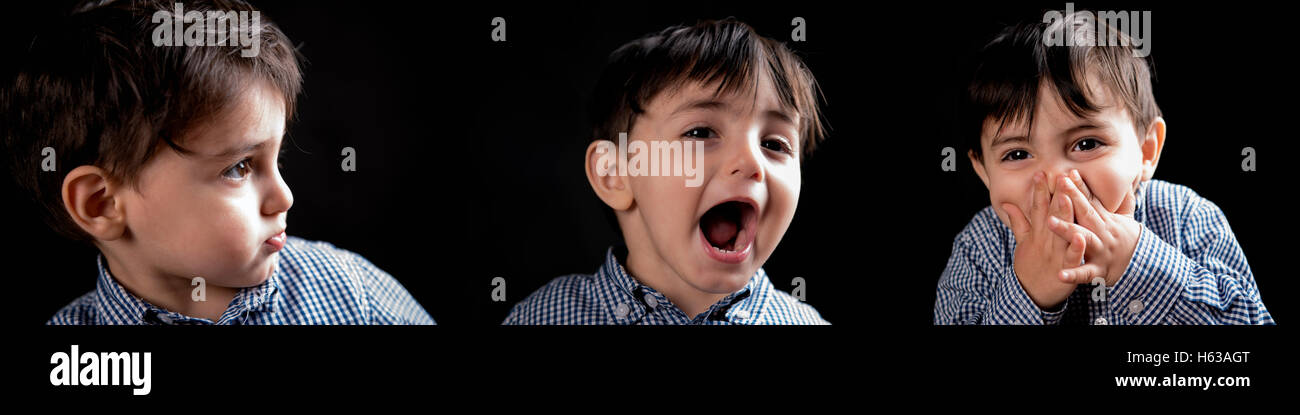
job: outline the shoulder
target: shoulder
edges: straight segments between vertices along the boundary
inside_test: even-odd
[[[603,315],[600,310],[595,288],[597,275],[591,274],[571,274],[555,278],[533,292],[514,306],[503,324],[541,325],[546,324],[598,324],[604,322]]]
[[[328,242],[307,240],[290,236],[281,252],[279,283],[287,299],[293,299],[303,304],[289,304],[295,307],[313,302],[316,308],[321,308],[324,302],[331,311],[322,315],[346,316],[348,320],[330,323],[361,324],[375,322],[406,323],[434,323],[399,282],[359,254],[339,248]]]
[[[997,262],[1005,259],[1014,248],[1014,236],[1012,231],[998,216],[992,206],[986,206],[975,214],[953,240],[952,255],[959,257],[967,257],[983,261],[990,261]]]
[[[1160,180],[1152,179],[1143,183],[1142,194],[1140,198],[1143,206],[1139,206],[1139,210],[1144,210],[1147,215],[1154,219],[1165,216],[1178,217],[1183,217],[1208,207],[1216,210],[1219,208],[1189,187]]]
[[[361,289],[363,282],[362,269],[367,266],[372,266],[361,256],[349,251],[338,248],[328,242],[307,240],[290,236],[280,254],[279,265],[281,286],[290,289],[302,287],[324,285],[347,289]]]
[[[824,319],[814,307],[785,292],[778,289],[772,284],[765,272],[761,272],[756,278],[760,279],[757,283],[758,298],[754,298],[760,305],[762,312],[752,324],[823,325],[830,325],[828,321]]]
[[[1004,239],[1011,235],[1011,229],[998,217],[996,212],[992,206],[987,206],[974,214],[972,218],[958,235],[956,239],[962,241]]]
[[[63,307],[52,316],[46,323],[46,325],[81,325],[92,324],[96,321],[95,316],[95,305],[96,291],[91,291],[81,296]]]
[[[1192,228],[1217,229],[1226,226],[1226,218],[1220,207],[1211,201],[1203,197],[1189,187],[1160,180],[1144,181],[1140,203],[1137,209],[1141,216],[1138,220],[1168,240],[1175,240],[1187,233]]]

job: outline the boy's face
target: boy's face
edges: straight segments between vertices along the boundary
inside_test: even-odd
[[[1028,215],[1032,197],[1032,176],[1042,170],[1046,175],[1049,191],[1055,194],[1058,177],[1068,176],[1071,169],[1077,169],[1086,186],[1108,211],[1115,212],[1127,194],[1135,191],[1141,180],[1148,179],[1154,167],[1154,158],[1149,164],[1130,115],[1113,95],[1094,78],[1089,76],[1090,100],[1103,108],[1085,118],[1078,117],[1069,111],[1053,87],[1045,83],[1040,86],[1032,130],[1027,129],[1025,122],[1007,123],[1001,132],[997,131],[998,122],[986,120],[981,137],[983,163],[970,156],[975,169],[988,188],[992,205],[1002,221],[1010,227],[1008,215],[1000,206],[1004,203],[1012,203]]]
[[[740,290],[774,250],[792,220],[801,188],[799,120],[797,113],[781,106],[768,76],[761,76],[755,94],[745,92],[715,96],[715,86],[695,83],[657,95],[636,121],[629,135],[629,141],[680,140],[687,147],[703,141],[703,152],[698,173],[703,182],[697,187],[686,186],[686,177],[628,177],[634,203],[621,222],[632,258],[648,263],[639,272],[638,277],[676,286],[683,283],[691,289],[710,294],[725,294]]]
[[[246,287],[260,284],[269,277],[283,242],[287,213],[294,199],[278,171],[277,158],[285,125],[284,103],[274,89],[264,84],[254,84],[244,92],[235,106],[196,131],[182,143],[192,154],[182,155],[164,145],[142,170],[136,191],[127,186],[122,193],[129,246],[119,255],[150,273],[184,278],[203,277],[207,283],[227,287]]]

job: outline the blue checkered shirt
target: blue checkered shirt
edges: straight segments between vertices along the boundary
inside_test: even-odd
[[[999,219],[991,206],[981,210],[955,239],[949,261],[938,283],[934,315],[934,324],[1139,324],[1274,324],[1273,320],[1263,303],[1250,268],[1222,210],[1187,187],[1152,179],[1140,186],[1134,218],[1143,227],[1132,259],[1116,284],[1110,288],[1081,284],[1058,310],[1045,311],[1036,306],[1020,285],[1012,265],[1015,247],[1014,232]]]
[[[187,316],[157,307],[126,291],[111,275],[101,254],[98,260],[99,270],[96,289],[82,296],[56,313],[47,323],[51,325],[172,325],[365,324],[435,324],[434,320],[412,297],[399,282],[358,254],[337,248],[330,244],[289,237],[280,253],[272,275],[262,284],[240,290],[217,322],[206,319]]]
[[[588,325],[599,324],[622,325],[747,325],[784,324],[828,324],[813,307],[774,287],[763,269],[759,269],[743,288],[726,296],[704,312],[692,317],[674,305],[662,294],[650,287],[642,284],[625,271],[618,258],[626,255],[625,249],[619,249],[619,256],[613,246],[607,252],[604,264],[593,275],[577,274],[556,278],[515,305],[503,324],[542,325]]]

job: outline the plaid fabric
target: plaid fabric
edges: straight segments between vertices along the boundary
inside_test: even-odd
[[[1103,301],[1092,301],[1093,285],[1081,284],[1069,297],[1061,310],[1046,312],[1035,305],[1020,285],[1013,268],[1015,241],[1011,229],[1001,222],[991,206],[981,210],[955,239],[951,256],[938,284],[934,315],[934,324],[1274,324],[1260,297],[1252,272],[1222,210],[1187,187],[1158,180],[1151,180],[1141,184],[1134,219],[1143,226],[1132,260],[1116,284],[1109,288]]]
[[[607,252],[604,264],[593,275],[577,274],[556,278],[515,305],[503,324],[544,325],[586,325],[599,324],[622,325],[707,325],[828,324],[814,308],[775,288],[761,267],[742,289],[727,296],[699,315],[690,316],[674,305],[662,294],[650,287],[642,284],[625,271],[613,246]]]
[[[213,324],[252,325],[277,324],[436,324],[398,281],[357,254],[337,248],[328,243],[309,241],[290,236],[279,254],[279,258],[271,277],[261,285],[240,290],[218,321],[187,316],[157,307],[127,292],[111,275],[101,254],[98,259],[99,271],[96,289],[82,296],[56,313],[47,323],[51,325],[200,325]]]

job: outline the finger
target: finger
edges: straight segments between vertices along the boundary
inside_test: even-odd
[[[1047,187],[1045,173],[1039,171],[1034,174],[1033,179],[1033,192],[1031,210],[1029,220],[1031,224],[1043,224],[1047,215],[1047,211],[1050,200],[1050,196]]]
[[[1054,218],[1049,218],[1049,229],[1054,233],[1067,241],[1072,241],[1077,234],[1085,239],[1087,247],[1095,251],[1103,246],[1096,233],[1080,225],[1061,221]]]
[[[1076,267],[1082,264],[1084,260],[1084,255],[1086,251],[1086,240],[1084,236],[1080,234],[1076,234],[1069,239],[1069,244],[1066,253],[1065,259],[1062,267],[1066,269]]]
[[[1013,233],[1018,241],[1024,241],[1027,233],[1030,228],[1029,224],[1023,213],[1018,207],[1013,204],[1008,203],[1004,203],[1000,206],[1006,214],[1010,222]]]
[[[1074,222],[1074,210],[1072,206],[1072,201],[1066,193],[1060,190],[1059,190],[1051,197],[1050,210],[1050,215],[1063,221],[1068,222]]]
[[[1125,215],[1130,216],[1134,214],[1136,207],[1136,198],[1135,191],[1127,192],[1124,199],[1115,213],[1121,215]]]
[[[1077,208],[1075,215],[1077,222],[1087,228],[1095,231],[1099,231],[1104,228],[1104,221],[1095,207],[1087,198],[1077,186],[1073,180],[1062,180],[1063,191],[1057,193],[1063,193],[1068,196]]]
[[[1085,198],[1090,199],[1094,197],[1090,189],[1082,178],[1080,174],[1076,168],[1071,170],[1070,178],[1080,190],[1084,194]]]
[[[1101,267],[1095,264],[1085,264],[1080,266],[1063,270],[1058,273],[1058,278],[1063,282],[1075,284],[1088,284],[1095,278],[1104,278],[1104,273]]]
[[[1084,195],[1085,199],[1089,201],[1093,208],[1100,212],[1101,211],[1106,210],[1097,197],[1093,193],[1081,176],[1077,169],[1072,169],[1070,176],[1071,179]]]

